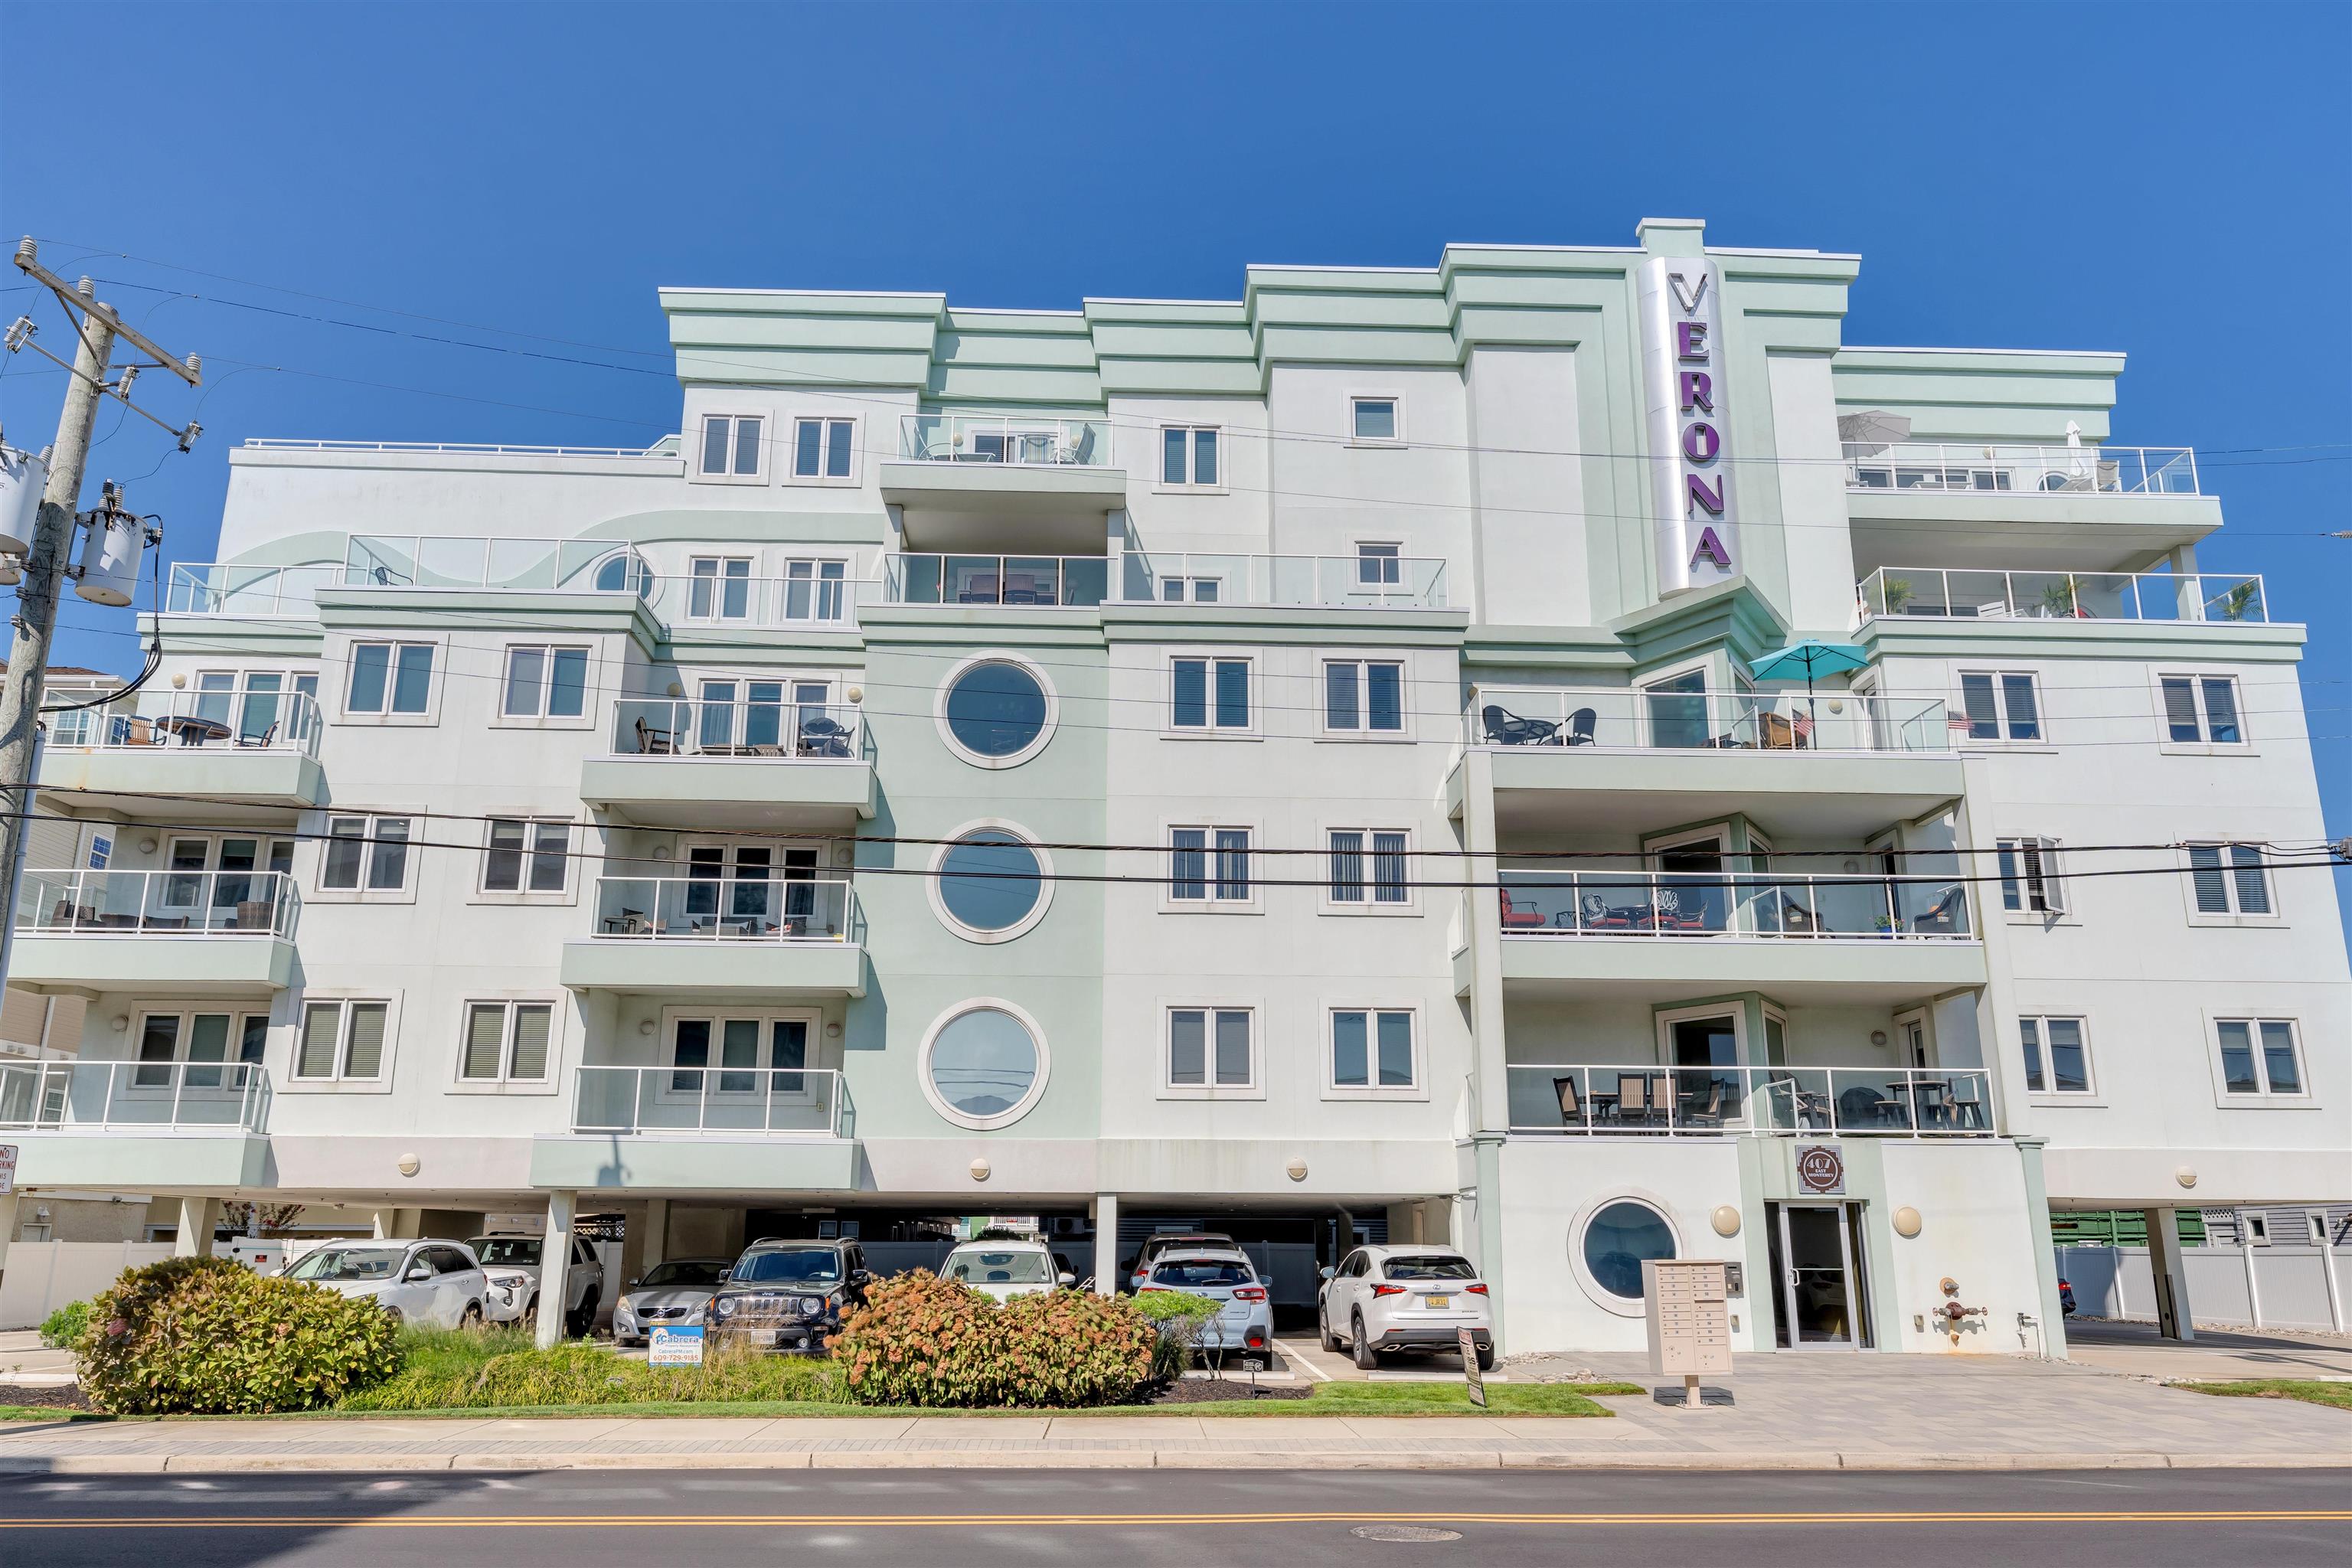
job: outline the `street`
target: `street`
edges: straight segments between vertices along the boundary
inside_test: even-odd
[[[1735,1554],[1754,1568],[1811,1567],[1826,1556],[1885,1563],[2069,1563],[2337,1565],[2352,1555],[2352,1490],[2340,1469],[1984,1473],[1360,1472],[1143,1474],[1061,1470],[908,1470],[751,1475],[651,1469],[515,1475],[291,1475],[23,1479],[0,1482],[0,1533],[11,1568],[171,1561],[178,1568],[253,1564],[435,1565],[495,1562],[507,1568],[669,1558],[708,1564],[822,1561],[993,1565],[1044,1562],[1354,1563],[1449,1560],[1494,1568],[1538,1563],[1687,1564]]]

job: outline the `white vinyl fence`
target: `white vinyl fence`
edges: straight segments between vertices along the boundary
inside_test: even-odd
[[[2352,1279],[2344,1260],[2315,1247],[2274,1244],[2245,1249],[2234,1247],[2188,1247],[2182,1252],[2192,1321],[2198,1325],[2227,1325],[2340,1331],[2347,1326],[2343,1314],[2352,1303]],[[2145,1321],[2156,1320],[2155,1288],[2147,1247],[2090,1246],[2055,1247],[2058,1274],[2072,1285],[2079,1315]],[[2337,1275],[2331,1292],[2326,1271],[2332,1262]]]
[[[5,1270],[0,1270],[0,1331],[37,1328],[50,1312],[73,1301],[88,1300],[109,1287],[124,1269],[156,1262],[174,1255],[172,1242],[18,1242],[9,1246]]]

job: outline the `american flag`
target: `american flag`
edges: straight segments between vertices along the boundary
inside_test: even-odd
[[[1792,716],[1792,730],[1796,742],[1801,745],[1806,742],[1814,727],[1813,717],[1808,712],[1798,712]]]

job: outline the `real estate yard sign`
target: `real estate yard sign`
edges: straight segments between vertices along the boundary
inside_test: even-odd
[[[651,1330],[648,1340],[648,1364],[655,1366],[699,1366],[703,1363],[705,1338],[703,1326],[677,1327],[656,1326]]]
[[[1469,1397],[1474,1405],[1485,1409],[1487,1403],[1473,1331],[1467,1328],[1457,1329],[1458,1342],[1465,1369]]]

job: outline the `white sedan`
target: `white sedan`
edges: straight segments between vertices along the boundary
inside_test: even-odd
[[[284,1272],[286,1277],[322,1286],[349,1297],[373,1300],[396,1321],[449,1328],[481,1324],[487,1279],[471,1251],[461,1243],[420,1240],[331,1243],[308,1253]]]

